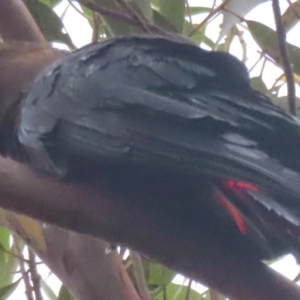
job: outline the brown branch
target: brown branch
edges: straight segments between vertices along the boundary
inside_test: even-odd
[[[281,17],[281,13],[279,4],[279,0],[272,0],[273,5],[274,19],[275,19],[277,35],[281,61],[284,71],[286,79],[288,92],[288,98],[289,110],[292,115],[297,115],[296,101],[295,90],[295,85],[293,73],[291,65],[289,60],[288,55],[286,44],[286,33],[282,21]]]
[[[216,14],[224,8],[229,1],[230,0],[224,0],[218,7],[210,12],[206,18],[191,31],[188,35],[190,37],[191,37],[200,29]]]
[[[9,223],[12,229],[17,230],[27,242],[32,241],[31,247],[37,252],[40,257],[51,269],[67,286],[77,299],[91,300],[98,299],[109,299],[122,300],[126,299],[135,300],[140,300],[126,272],[123,268],[122,262],[117,261],[114,257],[105,254],[103,249],[106,247],[106,243],[100,240],[65,231],[49,226],[41,231],[42,237],[46,242],[47,248],[42,250],[26,232],[15,226],[17,221],[12,223],[12,214],[10,214]],[[64,52],[54,50],[46,45],[19,43],[21,44],[7,45],[0,53],[0,100],[0,149],[4,147],[11,132],[11,137],[13,136],[15,120],[13,116],[18,114],[17,104],[23,89],[27,87],[39,71],[47,65],[63,56]],[[74,259],[64,260],[66,254]],[[13,113],[13,108],[17,110]],[[12,119],[6,117],[10,115]]]
[[[142,27],[140,23],[141,22],[138,22],[130,16],[119,11],[114,10],[105,8],[100,6],[97,4],[93,2],[83,2],[82,5],[100,14],[100,15],[113,18],[117,20],[124,21],[125,23],[134,25],[141,28],[143,30],[145,30],[144,26],[144,22]],[[147,33],[149,28],[153,34],[154,33],[162,35],[169,35],[169,33],[163,30],[159,27],[155,25],[148,23],[147,26]]]
[[[35,296],[35,300],[42,300],[43,298],[41,293],[40,276],[37,271],[36,265],[35,254],[31,251],[33,250],[28,249],[29,257],[29,267],[31,278],[32,285],[33,289],[33,292]]]
[[[244,38],[243,33],[244,32],[240,31],[235,25],[235,31],[236,35],[238,38],[242,48],[242,61],[244,64],[247,60],[247,45]]]
[[[93,11],[92,13],[93,19],[93,27],[92,38],[92,42],[98,42],[99,40],[99,33],[100,19],[100,15],[97,13]]]
[[[79,9],[78,9],[76,5],[74,5],[73,0],[67,0],[69,4],[78,14],[87,19],[91,21],[92,20],[94,19],[89,16],[85,14]]]
[[[73,233],[63,231],[49,226],[41,232],[47,244],[47,248],[42,250],[35,244],[30,245],[38,252],[41,258],[70,289],[77,299],[91,300],[98,299],[109,299],[122,300],[126,299],[135,300],[140,300],[123,266],[122,262],[99,251],[106,245],[103,241]],[[20,100],[20,95],[25,92],[29,84],[40,70],[50,63],[65,54],[60,51],[51,49],[47,44],[42,45],[30,43],[16,43],[12,45],[4,45],[1,50],[0,61],[0,104],[1,108],[0,113],[0,148],[5,146],[5,141],[14,126],[15,119],[7,119],[7,114],[17,108],[17,104]],[[29,279],[24,265],[23,276],[27,282],[27,286],[28,296],[32,298],[32,291]],[[18,13],[12,17],[21,26],[26,27],[24,21]],[[64,259],[66,251],[68,251],[68,257],[73,257],[74,263],[67,263]],[[36,299],[40,298],[38,286],[35,290],[37,295]],[[30,40],[27,35],[24,35],[26,41]],[[30,242],[27,235],[22,237]],[[10,6],[9,1],[5,1],[5,5]],[[12,114],[17,116],[17,110]],[[0,7],[4,1],[0,0]],[[33,35],[33,40],[38,41]],[[74,244],[69,247],[69,242]],[[0,18],[2,12],[0,8]],[[88,251],[91,251],[87,257]]]
[[[137,13],[125,0],[117,0],[124,8],[128,13],[133,20],[135,20],[135,22],[138,26],[142,28],[144,32],[151,33],[151,31],[148,26],[148,21]]]
[[[25,287],[25,292],[27,299],[28,300],[34,300],[32,291],[32,287],[30,283],[30,280],[29,276],[28,271],[26,271],[24,262],[24,258],[22,259],[21,259],[19,264],[21,275],[22,273],[22,279],[24,283]],[[23,258],[23,254],[22,253],[24,248],[22,244],[21,246],[21,239],[17,237],[14,238],[15,242],[16,251],[18,252],[18,256]],[[22,243],[23,245],[23,242]]]
[[[0,205],[5,208],[37,218],[44,222],[53,224],[76,231],[104,238],[110,242],[128,245],[137,250],[176,270],[180,271],[193,278],[216,288],[223,293],[238,299],[249,300],[265,299],[280,300],[284,299],[298,300],[300,296],[300,289],[295,285],[255,259],[251,258],[241,251],[236,251],[236,243],[223,240],[222,236],[215,236],[208,233],[206,228],[191,228],[182,224],[168,212],[158,211],[154,209],[158,203],[163,203],[166,199],[162,199],[157,195],[150,196],[145,195],[128,195],[124,198],[111,192],[88,186],[69,183],[61,183],[58,179],[44,176],[36,173],[26,166],[4,158],[0,158]],[[138,205],[147,196],[149,201],[149,206]]]
[[[185,0],[185,5],[187,13],[187,14],[189,21],[190,24],[193,25],[192,17],[191,13],[191,9],[189,3],[189,1],[187,0]]]
[[[125,269],[121,259],[117,252],[105,253],[109,244],[102,240],[87,236],[59,229],[52,226],[48,226],[44,231],[46,241],[54,241],[47,245],[46,251],[38,251],[38,255],[63,282],[72,293],[77,300],[81,299],[88,300],[103,299],[126,300],[141,300],[136,291]]]
[[[187,289],[185,297],[185,300],[189,300],[190,298],[191,286],[193,281],[190,279],[188,281]]]
[[[46,42],[40,30],[36,24],[22,0],[0,0],[0,33],[1,37],[4,42],[21,41],[42,42]]]
[[[298,18],[299,20],[300,18],[300,14],[298,10],[295,6],[294,3],[291,2],[291,0],[287,0],[288,3],[294,12],[295,14]]]

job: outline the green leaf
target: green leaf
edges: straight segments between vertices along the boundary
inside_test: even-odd
[[[253,88],[261,92],[266,94],[267,92],[268,94],[268,90],[267,87],[260,76],[255,77],[251,78],[251,84],[252,88]]]
[[[190,38],[195,44],[200,45],[202,42],[211,48],[214,48],[214,42],[205,35],[206,26],[203,26],[191,37]],[[193,27],[190,22],[186,21],[185,20],[183,35],[188,36],[189,34],[193,29]]]
[[[15,291],[19,284],[21,280],[21,278],[19,279],[13,283],[10,284],[0,288],[0,299],[3,300],[1,299],[6,299]]]
[[[293,28],[299,21],[299,17],[298,16],[295,12],[295,10],[300,11],[300,0],[297,1],[292,3],[287,9],[282,16],[282,20],[284,27],[286,31],[287,32]]]
[[[28,9],[34,18],[37,24],[42,32],[44,36],[48,41],[55,42],[61,42],[67,44],[71,48],[75,48],[68,34],[63,32],[65,29],[62,21],[51,8],[47,5],[41,2],[35,1],[25,1]]]
[[[248,27],[254,39],[264,52],[270,56],[277,64],[281,65],[280,55],[278,47],[277,36],[275,31],[268,27],[260,23],[253,21],[247,21]],[[297,47],[288,43],[286,44],[290,62],[293,70],[296,74],[300,75],[300,48]]]
[[[41,2],[49,6],[49,7],[53,7],[63,1],[64,0],[38,0]]]
[[[1,226],[0,227],[0,244],[5,248],[3,249],[9,250],[10,246],[10,231],[8,229]]]
[[[157,11],[153,9],[153,20],[155,24],[156,25],[162,29],[169,32],[177,33],[177,31],[175,27],[164,17],[158,12]]]
[[[132,32],[132,28],[130,25],[123,21],[121,21],[116,18],[111,17],[102,15],[104,16],[103,17],[110,28],[114,35],[118,36],[119,35],[127,35],[131,33]],[[98,4],[101,7],[110,9],[120,11],[120,8],[116,1],[108,0],[94,0],[94,2]],[[84,5],[85,0],[78,1]],[[109,31],[108,37],[112,37],[112,36]]]
[[[132,3],[137,6],[139,10],[147,20],[151,21],[152,19],[152,10],[150,0],[131,0]]]
[[[207,300],[207,298],[202,297],[200,294],[193,290],[189,287],[172,283],[167,286],[166,290],[166,294],[165,297],[162,293],[155,297],[156,300],[166,300],[164,299],[173,300],[187,300],[185,299],[192,300]],[[187,295],[189,296],[187,299]]]
[[[278,97],[275,95],[268,95],[271,99],[274,104],[280,107],[286,111],[286,112],[290,112],[289,111],[288,99],[287,96]],[[296,97],[296,104],[297,114],[299,118],[300,116],[300,98]]]
[[[211,10],[211,8],[205,7],[191,7],[190,6],[189,11],[191,15],[192,16],[204,13],[209,13]]]
[[[183,30],[184,21],[185,15],[185,0],[159,0],[160,13],[177,29],[177,31],[181,33]]]
[[[7,286],[7,285],[12,283],[13,275],[14,271],[16,271],[16,268],[19,262],[19,261],[15,256],[11,255],[7,252],[13,251],[13,249],[10,249],[9,245],[10,241],[10,233],[7,229],[0,227],[1,236],[0,251],[0,287]],[[5,246],[2,245],[4,244]]]
[[[68,290],[65,286],[65,285],[62,284],[59,292],[58,300],[72,300],[73,298],[69,291]]]
[[[162,293],[165,289],[172,281],[176,275],[177,273],[166,268],[159,264],[155,263],[152,262],[146,259],[143,259],[143,265],[145,273],[145,276],[147,283],[149,291],[151,294],[152,298],[156,298],[156,296]]]

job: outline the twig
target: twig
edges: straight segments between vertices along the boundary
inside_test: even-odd
[[[217,13],[224,8],[229,1],[230,0],[225,0],[224,2],[215,9],[210,12],[206,18],[191,31],[188,35],[188,37],[192,37],[200,28],[206,24],[209,19],[210,19]]]
[[[270,89],[270,91],[271,91],[276,88],[277,83],[282,80],[283,80],[284,76],[284,73],[282,74],[276,79],[274,83]],[[281,86],[283,85],[282,83]],[[277,94],[278,96],[278,91]]]
[[[191,287],[192,281],[190,278],[188,281],[187,290],[185,298],[185,300],[189,300],[190,296]]]
[[[286,45],[286,34],[283,25],[281,17],[281,13],[279,4],[279,0],[274,0],[272,1],[273,7],[274,19],[275,19],[278,42],[281,60],[286,78],[288,94],[288,98],[289,110],[292,115],[297,115],[296,103],[295,94],[295,87],[294,78],[290,62],[289,61]]]
[[[35,258],[35,254],[29,249],[28,248],[29,260],[29,268],[31,276],[31,280],[33,288],[33,291],[35,296],[35,300],[41,300],[44,298],[42,298],[40,282],[40,277],[37,271]]]
[[[252,67],[249,68],[248,72],[251,73],[251,72],[257,65],[263,57],[265,55],[262,53],[260,53],[260,57],[258,59],[252,66]]]
[[[121,4],[131,17],[131,18],[135,20],[136,24],[137,24],[146,32],[151,33],[151,30],[149,29],[147,20],[142,17],[144,16],[141,16],[133,9],[132,8],[125,0],[119,0],[117,1]]]
[[[88,20],[92,20],[92,18],[90,18],[90,17],[86,15],[76,7],[76,4],[75,6],[72,0],[67,0],[70,5],[75,11],[85,18],[90,19]]]
[[[60,16],[60,19],[63,21],[68,11],[71,6],[69,3],[64,10],[62,12]]]
[[[243,58],[242,56],[242,61],[245,63],[247,59],[247,46],[243,36],[243,32],[241,31],[235,26],[235,31],[236,35],[238,38],[242,48]]]
[[[130,253],[130,258],[132,263],[135,279],[137,286],[141,299],[146,300],[151,300],[151,296],[150,296],[145,278],[144,272],[140,255],[134,251],[131,250]]]
[[[190,24],[193,25],[191,13],[190,4],[189,6],[189,1],[187,0],[185,0],[185,5],[187,10],[187,14],[189,19]]]
[[[296,16],[300,19],[300,14],[297,8],[295,7],[294,3],[291,2],[291,0],[287,0],[288,3],[294,12]]]
[[[34,300],[32,291],[32,287],[30,283],[30,279],[29,276],[28,271],[26,271],[24,263],[24,259],[20,260],[20,265],[19,263],[21,273],[22,275],[22,279],[24,283],[25,287],[25,292],[27,299],[28,300]],[[15,238],[15,243],[16,249],[18,253],[18,256],[22,257],[24,255],[22,254],[23,248],[20,244],[20,238]]]
[[[6,248],[1,248],[0,252],[6,253],[7,254],[13,256],[13,257],[23,261],[25,263],[29,263],[29,260],[25,259],[22,254],[20,257],[18,254],[16,254],[9,250],[4,249]]]
[[[214,9],[216,5],[217,0],[214,0],[213,2],[212,9]]]
[[[100,15],[109,17],[114,18],[118,20],[123,21],[129,24],[132,24],[136,26],[140,27],[140,24],[137,23],[136,20],[132,19],[131,16],[115,10],[104,8],[95,3],[91,2],[82,3],[84,6],[100,14]],[[149,23],[148,22],[147,26],[151,31],[151,32],[166,36],[170,34],[157,26]]]
[[[93,21],[94,23],[92,37],[92,42],[96,42],[98,41],[99,33],[100,19],[100,15],[97,13],[93,11],[92,13],[93,17]]]
[[[262,78],[262,77],[265,67],[267,61],[266,58],[264,58],[261,69],[259,77]],[[262,58],[262,57],[263,56],[259,57]]]

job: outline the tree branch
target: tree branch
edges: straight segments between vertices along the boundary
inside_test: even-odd
[[[46,247],[40,250],[39,243],[30,243],[35,237],[26,236],[26,231],[22,230],[22,224],[19,224],[16,216],[10,215],[7,222],[10,228],[18,232],[30,245],[41,258],[68,287],[73,294],[79,299],[91,300],[103,298],[120,300],[129,299],[140,300],[127,274],[122,268],[122,263],[107,255],[102,251],[106,246],[105,242],[77,234],[64,231],[48,226],[46,230],[41,228],[41,236],[37,238],[46,241]],[[43,45],[28,43],[15,43],[12,45],[5,45],[0,52],[0,127],[0,153],[10,153],[15,152],[7,145],[15,145],[16,142],[14,138],[16,121],[19,110],[19,103],[28,86],[38,72],[48,64],[58,59],[66,53],[52,49],[47,45]],[[64,264],[65,251],[68,251],[68,257],[74,257],[71,270],[69,264]],[[95,250],[88,256],[85,255],[88,251]],[[113,274],[114,281],[111,276],[106,278],[108,273]],[[36,224],[37,227],[43,225],[41,224]],[[101,284],[97,281],[101,278]],[[95,253],[96,258],[91,256]],[[98,264],[94,264],[97,259]],[[72,246],[68,245],[72,242]]]
[[[35,296],[35,300],[42,300],[43,298],[41,292],[40,276],[37,271],[35,255],[32,251],[32,250],[28,248],[29,258],[29,269],[31,278],[32,288],[33,292]]]
[[[4,42],[20,41],[35,42],[46,42],[40,30],[33,19],[23,1],[19,0],[0,0],[0,33],[1,37]]]
[[[85,1],[81,4],[88,8],[100,14],[100,15],[113,18],[117,20],[123,21],[128,24],[131,24],[141,28],[144,32],[148,32],[148,34],[150,30],[153,34],[154,33],[166,36],[166,35],[170,35],[169,33],[163,30],[159,27],[153,24],[148,23],[144,22],[139,19],[133,18],[125,13],[111,9],[106,8],[102,7],[96,3],[88,1],[86,3]]]
[[[273,6],[274,17],[276,25],[276,29],[280,54],[281,60],[283,67],[286,79],[288,92],[288,96],[289,110],[292,115],[297,115],[296,101],[295,90],[295,85],[293,73],[291,65],[289,60],[288,55],[286,44],[286,33],[282,21],[281,17],[281,13],[279,4],[279,0],[272,0]]]
[[[214,236],[207,232],[207,228],[191,228],[179,222],[177,218],[172,218],[169,212],[158,212],[155,208],[157,204],[166,200],[155,197],[149,200],[150,206],[138,205],[144,195],[128,195],[129,199],[113,196],[110,192],[93,187],[60,182],[57,178],[46,177],[36,173],[26,166],[5,158],[0,158],[0,205],[5,208],[34,217],[42,221],[79,232],[104,238],[110,242],[128,245],[144,254],[157,260],[174,269],[178,270],[195,279],[215,287],[222,292],[237,299],[250,300],[264,299],[277,300],[285,299],[298,300],[300,296],[300,291],[298,287],[255,259],[248,257],[241,251],[236,252],[236,243],[225,243],[220,236]],[[160,248],[156,245],[165,245]]]

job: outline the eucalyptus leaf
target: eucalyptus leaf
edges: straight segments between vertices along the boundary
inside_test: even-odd
[[[94,0],[94,2],[100,6],[100,7],[106,9],[104,8],[109,9],[112,13],[109,15],[102,14],[102,16],[106,23],[109,30],[107,30],[107,37],[111,38],[112,37],[122,35],[126,35],[140,33],[141,29],[137,26],[131,25],[127,22],[123,20],[118,19],[117,15],[113,16],[113,12],[115,11],[118,13],[122,13],[126,15],[128,15],[125,10],[124,7],[122,7],[118,1],[110,0]],[[79,0],[79,4],[80,3],[84,5],[86,1],[87,0]]]
[[[52,7],[62,2],[64,0],[39,0],[40,2],[45,4],[51,7]]]
[[[166,300],[164,299],[173,300],[207,300],[207,297],[202,296],[198,293],[189,287],[183,285],[179,285],[172,283],[167,286],[166,291],[166,299],[162,293],[155,297],[156,300]]]
[[[7,285],[12,283],[13,276],[13,272],[14,272],[19,261],[18,260],[15,256],[11,255],[7,252],[12,251],[13,251],[10,247],[10,233],[8,229],[1,227],[0,228],[0,286],[7,286]]]
[[[62,21],[56,14],[49,6],[42,2],[36,1],[26,1],[25,3],[28,9],[32,15],[43,34],[45,38],[49,41],[54,42],[59,42],[67,44],[71,48],[75,48],[69,36],[66,32]]]
[[[257,6],[262,3],[267,1],[269,0],[230,0],[225,4],[226,11],[222,11],[223,15],[223,22],[221,26],[221,30],[217,43],[219,43],[224,36],[229,32],[229,30],[239,22],[240,22],[240,18],[238,17],[243,17],[249,12]]]
[[[184,21],[185,15],[185,0],[159,0],[160,13],[177,29],[177,31],[181,33],[183,30]]]
[[[251,80],[251,84],[252,88],[253,88],[261,92],[266,94],[267,92],[268,94],[268,90],[267,87],[260,76],[256,76],[258,77],[252,77]]]
[[[259,46],[261,47],[262,51],[269,55],[277,64],[281,65],[280,53],[279,52],[277,37],[276,31],[270,28],[265,25],[258,22],[252,21],[247,21],[248,28],[252,36]],[[300,48],[288,43],[286,43],[288,53],[290,62],[293,70],[296,74],[300,75]]]
[[[191,7],[190,6],[189,11],[191,15],[192,16],[204,13],[209,13],[211,10],[211,8],[207,7]]]
[[[199,45],[202,43],[206,44],[209,47],[213,49],[215,44],[214,43],[211,39],[206,36],[205,33],[206,27],[204,26],[202,27],[190,37],[189,37],[195,44]],[[191,23],[187,21],[185,21],[184,25],[184,29],[183,34],[186,36],[188,36],[190,32],[194,29]]]
[[[151,294],[152,298],[156,298],[156,296],[163,293],[163,292],[166,288],[172,281],[176,275],[176,272],[170,270],[166,268],[159,264],[150,261],[146,259],[142,260],[145,273],[145,276],[147,283],[149,291]]]
[[[7,250],[9,250],[10,246],[10,231],[8,229],[1,226],[0,227],[0,243],[3,248]]]
[[[300,20],[299,21],[299,17],[295,11],[300,11],[300,0],[296,0],[298,1],[292,3],[283,14],[282,16],[282,20],[284,27],[286,31],[287,32],[293,28]]]
[[[153,20],[155,24],[156,25],[162,29],[169,32],[177,33],[177,31],[175,27],[163,16],[157,11],[153,9]]]
[[[66,287],[66,286],[62,284],[59,292],[58,299],[59,300],[73,300],[73,297],[72,296]]]
[[[152,11],[151,4],[150,0],[131,0],[131,2],[135,4],[143,15],[148,21],[152,21]]]
[[[289,112],[289,107],[288,100],[287,96],[278,97],[274,95],[268,95],[271,99],[273,103],[277,105],[283,109],[287,112]],[[296,102],[297,116],[300,117],[300,98],[296,97]]]
[[[21,280],[21,278],[16,281],[12,283],[7,285],[0,288],[0,299],[3,300],[1,299],[6,299],[15,291],[19,284]]]

